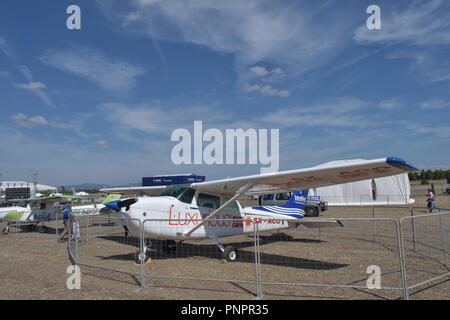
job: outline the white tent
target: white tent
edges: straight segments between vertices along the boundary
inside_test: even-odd
[[[411,191],[409,179],[407,174],[400,174],[386,177],[330,186],[329,187],[315,188],[308,191],[310,196],[320,197],[320,200],[328,201],[328,206],[344,206],[351,205],[355,206],[364,205],[400,205],[411,204],[415,202],[411,197]]]

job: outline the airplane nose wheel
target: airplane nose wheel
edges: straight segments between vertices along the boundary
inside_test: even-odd
[[[229,262],[233,262],[237,261],[237,250],[230,246],[227,246],[224,251],[223,253],[224,259],[225,259]]]
[[[150,257],[150,255],[149,251],[146,250],[145,252],[141,253],[141,252],[139,249],[138,251],[134,253],[134,259],[136,263],[140,264],[142,259],[144,263],[147,263]]]
[[[149,250],[152,245],[152,242],[147,240],[144,244],[144,249],[142,253],[139,249],[138,251],[134,253],[134,258],[135,262],[139,264],[142,260],[145,263],[147,263],[150,258],[150,252]]]

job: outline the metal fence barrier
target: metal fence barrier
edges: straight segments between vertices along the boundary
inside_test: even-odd
[[[353,296],[365,299],[371,296],[377,298],[382,297],[377,290],[369,289],[367,281],[373,266],[379,269],[381,282],[377,289],[384,291],[383,298],[396,299],[403,291],[402,282],[403,276],[398,222],[394,219],[384,218],[343,218],[338,220],[343,223],[344,227],[330,228],[321,228],[319,233],[314,229],[308,229],[301,225],[300,229],[284,230],[278,234],[260,233],[261,244],[259,248],[262,255],[260,259],[261,281],[266,295],[285,298],[299,295],[293,291],[279,289],[283,286],[298,287],[309,287],[309,292],[315,296],[328,298],[319,289],[324,287],[338,289],[333,292],[338,292],[343,289],[354,289]],[[392,236],[374,241],[371,233],[373,221],[376,221],[380,230]],[[332,222],[336,219],[314,219],[318,222]]]
[[[69,221],[68,249],[71,260],[74,265],[84,266],[89,268],[88,273],[95,273],[95,269],[102,269],[130,275],[135,282],[140,286],[142,285],[141,269],[139,265],[135,262],[142,251],[141,238],[125,235],[120,218],[111,216],[106,217],[98,216],[72,216],[71,214]],[[130,220],[129,223],[136,223],[140,225],[140,220]]]
[[[402,251],[406,278],[404,285],[406,298],[409,299],[411,290],[415,289],[439,280],[447,279],[450,275],[448,255],[450,236],[450,212],[438,213],[406,217],[400,219]],[[409,286],[408,283],[414,283]]]
[[[18,240],[23,238],[31,234],[36,233],[40,233],[55,234],[57,240],[64,226],[58,219],[49,221],[45,220],[36,221],[36,220],[27,221],[11,220],[4,220],[4,224],[2,228],[2,234],[5,235],[9,234],[14,236]]]
[[[73,264],[84,266],[83,273],[93,273],[93,269],[113,271],[129,275],[138,286],[135,292],[151,286],[170,286],[173,281],[188,281],[197,284],[206,282],[238,284],[255,298],[301,298],[305,292],[310,296],[329,298],[321,289],[329,288],[335,296],[345,296],[344,290],[352,290],[351,298],[409,299],[411,290],[448,277],[448,238],[450,217],[449,213],[438,213],[422,216],[412,215],[398,220],[391,218],[312,218],[317,222],[331,222],[339,220],[345,227],[310,229],[303,225],[295,229],[264,230],[264,221],[248,221],[251,233],[227,237],[218,239],[224,248],[231,246],[238,251],[238,262],[226,263],[215,240],[187,240],[176,243],[163,237],[159,239],[148,239],[145,235],[151,233],[163,234],[171,228],[169,219],[126,220],[114,217],[94,216],[71,216],[68,251]],[[216,219],[207,224],[207,228],[225,227],[234,224],[239,228],[243,227],[242,220]],[[369,288],[369,277],[377,267],[379,271],[381,281],[376,289]],[[183,224],[194,223],[189,220],[177,220],[181,229]],[[138,230],[138,234],[133,236],[128,230]],[[302,292],[297,291],[299,286],[304,288]],[[415,229],[410,226],[414,221]]]

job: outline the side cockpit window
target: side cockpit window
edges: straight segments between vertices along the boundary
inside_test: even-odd
[[[209,208],[216,209],[220,207],[220,197],[200,193],[197,200],[197,205],[200,207],[204,207]]]

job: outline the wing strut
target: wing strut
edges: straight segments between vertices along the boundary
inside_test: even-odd
[[[202,226],[220,212],[233,202],[236,199],[245,193],[253,187],[253,185],[252,184],[248,184],[245,186],[236,194],[229,200],[220,207],[214,211],[208,216],[204,219],[203,218],[202,222],[190,230],[183,235],[187,236],[191,235],[193,232]]]

